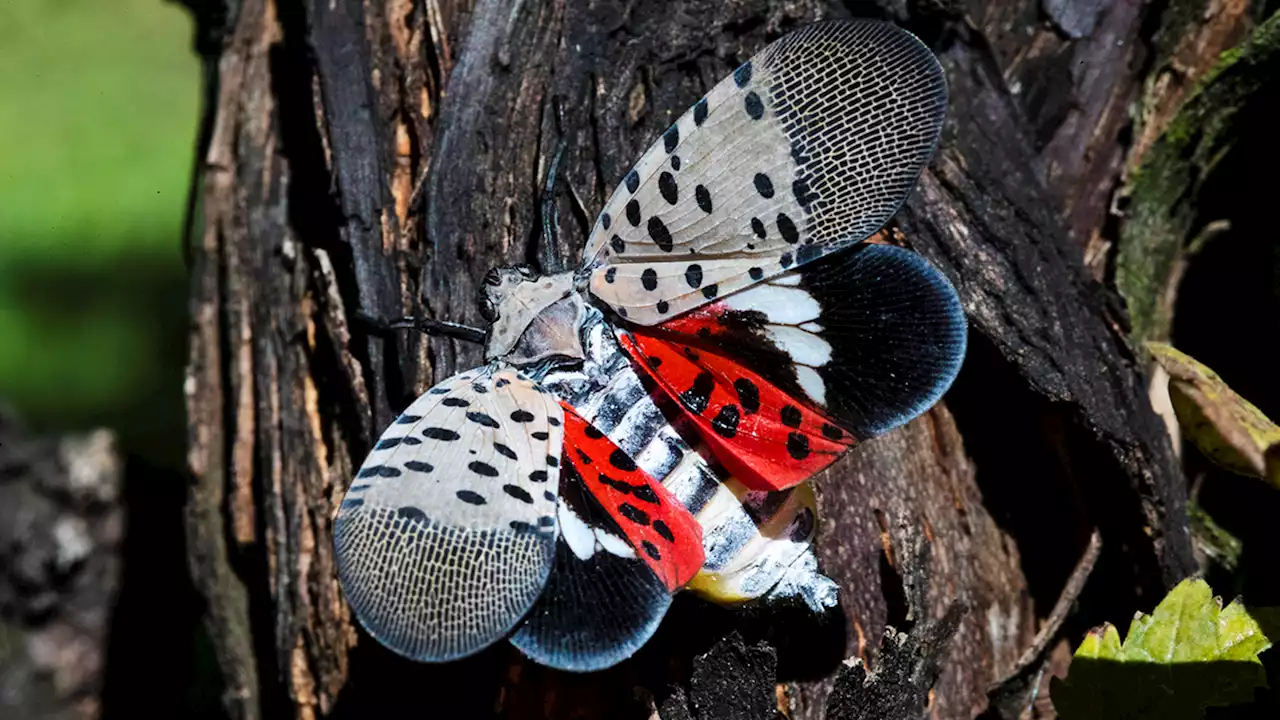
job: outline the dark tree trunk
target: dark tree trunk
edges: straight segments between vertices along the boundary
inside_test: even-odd
[[[1166,122],[1168,98],[1143,83],[1167,65],[1184,27],[1153,43],[1162,16],[1143,3],[961,3],[684,0],[670,3],[549,0],[238,0],[200,14],[210,68],[209,119],[192,245],[192,333],[187,385],[192,486],[187,519],[193,572],[209,606],[209,621],[234,718],[364,716],[394,707],[428,717],[645,717],[688,689],[695,658],[732,629],[775,646],[779,704],[792,718],[820,718],[840,659],[861,656],[875,669],[884,628],[941,619],[957,599],[964,607],[954,639],[941,647],[931,709],[939,718],[970,718],[986,710],[990,686],[1015,671],[1097,529],[1103,552],[1069,630],[1123,617],[1196,569],[1188,532],[1185,483],[1166,430],[1148,402],[1144,364],[1129,341],[1123,303],[1102,283],[1115,222],[1108,212],[1137,133],[1127,107],[1143,98],[1154,123]],[[538,193],[555,140],[554,100],[563,106],[569,143],[559,204],[564,257],[575,258],[607,193],[652,139],[719,79],[771,39],[811,19],[855,14],[885,17],[914,31],[937,52],[949,77],[951,102],[942,148],[896,222],[905,243],[938,265],[959,289],[971,323],[970,356],[946,402],[900,430],[860,447],[817,480],[825,525],[818,543],[820,563],[841,584],[845,620],[835,628],[765,613],[735,614],[682,597],[654,641],[631,662],[595,676],[564,675],[531,665],[505,644],[449,667],[419,666],[398,659],[356,628],[335,577],[330,521],[354,471],[382,428],[431,381],[480,363],[478,347],[411,335],[379,335],[358,318],[413,314],[479,325],[476,284],[490,266],[532,259],[539,239]],[[1229,2],[1215,38],[1237,36],[1247,13]],[[1030,662],[1039,670],[1060,634],[1055,624]],[[929,552],[904,553],[920,537]]]

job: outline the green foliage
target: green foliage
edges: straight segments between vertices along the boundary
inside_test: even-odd
[[[0,4],[0,154],[4,168],[0,180],[0,401],[11,404],[34,426],[60,428],[104,424],[144,436],[181,427],[180,391],[185,295],[181,235],[198,122],[200,83],[199,62],[191,50],[192,20],[183,7],[163,0],[23,0]]]
[[[1186,579],[1171,591],[1150,615],[1137,614],[1123,643],[1115,626],[1108,623],[1090,632],[1075,653],[1067,679],[1052,679],[1051,695],[1056,712],[1065,720],[1145,719],[1194,720],[1204,717],[1206,708],[1251,702],[1256,687],[1266,687],[1266,674],[1258,656],[1273,644],[1254,615],[1236,600],[1224,609],[1204,580]]]

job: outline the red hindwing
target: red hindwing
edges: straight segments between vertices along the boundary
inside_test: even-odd
[[[642,469],[609,438],[584,419],[570,406],[562,401],[565,423],[563,460],[572,464],[594,497],[613,518],[637,554],[655,573],[669,590],[675,591],[690,581],[702,567],[704,560],[701,526],[688,510],[660,483]]]
[[[745,485],[754,490],[779,490],[793,487],[830,464],[856,442],[852,436],[804,403],[797,400],[740,363],[721,354],[645,333],[625,333],[620,341],[624,349],[687,414],[718,461]]]

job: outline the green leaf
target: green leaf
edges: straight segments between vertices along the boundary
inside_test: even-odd
[[[1237,600],[1224,608],[1204,580],[1187,579],[1174,588],[1149,616],[1137,613],[1123,642],[1116,628],[1108,622],[1090,632],[1078,648],[1065,680],[1056,678],[1051,682],[1051,695],[1055,709],[1064,720],[1154,719],[1199,720],[1209,706],[1224,706],[1251,702],[1255,687],[1266,687],[1266,675],[1258,656],[1272,644],[1255,617]]]

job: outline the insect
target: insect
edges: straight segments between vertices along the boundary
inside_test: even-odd
[[[546,275],[524,265],[492,269],[484,279],[485,365],[450,377],[425,392],[387,428],[361,467],[336,514],[334,532],[340,582],[358,620],[379,642],[415,661],[442,662],[467,656],[505,639],[538,663],[575,672],[604,669],[632,655],[655,631],[676,592],[684,588],[724,603],[794,596],[818,610],[835,604],[836,587],[818,571],[811,547],[818,511],[806,479],[858,444],[903,424],[933,406],[956,377],[965,351],[967,326],[957,294],[945,276],[917,254],[870,241],[902,204],[937,146],[946,103],[946,83],[935,57],[916,37],[887,23],[818,22],[781,37],[740,66],[673,123],[623,178],[594,223],[579,267]]]

